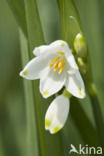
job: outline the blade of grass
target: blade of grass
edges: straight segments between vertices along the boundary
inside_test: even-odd
[[[27,31],[26,24],[25,15],[24,2],[21,0],[6,0],[9,5],[9,7],[10,7],[12,12],[13,12],[15,19],[16,17],[17,22],[22,29],[25,35],[27,35]]]

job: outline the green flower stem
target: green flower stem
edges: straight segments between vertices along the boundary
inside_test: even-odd
[[[94,96],[90,94],[89,96],[90,98],[91,103],[94,116],[96,125],[96,127],[98,135],[100,145],[104,148],[104,123],[101,110],[99,101],[97,95],[94,95]]]
[[[66,97],[67,98],[71,98],[72,97],[72,93],[71,95],[66,89],[64,89],[62,95]]]
[[[88,93],[91,103],[92,108],[95,121],[96,125],[96,128],[98,136],[98,140],[101,146],[104,147],[104,123],[101,110],[100,105],[98,98],[97,91],[95,84],[94,85],[93,80],[90,68],[89,67],[88,65],[87,72],[85,75],[83,75],[86,86],[86,89]]]

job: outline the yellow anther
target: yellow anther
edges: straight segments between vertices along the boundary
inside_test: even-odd
[[[59,67],[58,66],[58,62],[57,62],[54,68],[54,71],[57,71]]]
[[[50,68],[54,67],[54,69],[52,69],[56,72],[59,68],[58,74],[61,74],[65,66],[66,62],[65,61],[65,57],[62,57],[62,59],[59,58],[62,56],[56,56],[51,62],[49,66],[50,66]],[[59,50],[60,55],[62,52],[62,55],[65,53],[60,51]]]
[[[62,61],[59,61],[58,66],[59,69],[62,65]]]
[[[64,55],[64,52],[60,51],[58,51],[55,53],[62,55]]]
[[[50,68],[52,68],[57,61],[59,60],[60,56],[56,56],[51,62],[50,64]]]
[[[58,74],[61,74],[65,66],[65,58],[61,59],[58,65],[58,68],[60,68],[58,72]]]
[[[65,63],[60,69],[58,72],[58,74],[61,74],[65,66]]]

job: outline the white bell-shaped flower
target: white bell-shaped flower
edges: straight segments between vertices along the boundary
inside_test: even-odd
[[[62,129],[67,119],[69,112],[70,105],[69,100],[68,98],[63,95],[59,95],[61,96],[58,96],[53,100],[48,109],[45,116],[45,129],[50,131],[51,134],[57,133],[60,129]]]
[[[74,57],[68,45],[65,41],[59,40],[54,42],[49,45],[45,45],[35,48],[33,52],[36,57],[31,60],[20,73],[21,76],[27,79],[33,80],[38,79],[40,79],[40,92],[45,99],[61,90],[64,85],[68,91],[74,96],[78,97],[79,98],[84,98],[85,96],[85,89],[84,84],[77,65],[75,61]]]

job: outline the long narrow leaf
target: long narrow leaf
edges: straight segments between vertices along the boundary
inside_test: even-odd
[[[76,6],[78,10],[79,16],[80,14],[80,19],[82,26],[83,31],[85,35],[86,40],[88,45],[89,50],[89,54],[91,63],[93,77],[95,82],[96,82],[98,89],[98,95],[94,97],[90,97],[91,102],[95,119],[96,127],[98,134],[98,135],[100,142],[104,148],[104,134],[103,136],[104,128],[104,122],[102,118],[102,109],[104,112],[103,106],[103,102],[104,100],[101,100],[102,104],[101,102],[102,105],[100,105],[99,100],[97,96],[100,95],[101,99],[103,99],[103,94],[102,89],[103,89],[102,85],[103,81],[103,72],[102,74],[103,66],[103,43],[102,34],[103,30],[101,29],[102,27],[102,19],[100,22],[100,14],[99,1],[97,0],[91,0],[93,1],[88,0],[87,3],[83,3],[83,1],[82,0],[78,0],[77,2],[75,1]]]
[[[80,23],[78,14],[74,4],[72,0],[61,0],[57,1],[59,2],[60,13],[62,20],[62,35],[63,39],[65,39],[69,44],[72,49],[73,47],[73,41],[75,37],[76,34],[80,32]],[[76,100],[72,100],[72,105],[71,112],[72,118],[77,126],[78,129],[85,143],[94,144],[92,143],[97,144],[96,136],[96,132],[95,132],[94,128],[88,118],[85,114],[85,113],[81,107],[78,101]],[[88,135],[89,133],[91,134],[90,136]],[[87,128],[84,127],[86,126],[87,124]],[[83,130],[82,132],[80,131]],[[76,111],[77,109],[77,113]],[[86,125],[84,124],[86,123]]]
[[[38,81],[35,81],[34,84],[33,88],[34,90],[34,97],[35,101],[34,106],[36,110],[35,114],[34,114],[36,118],[37,122],[38,135],[40,148],[40,153],[42,156],[51,155],[59,155],[61,156],[62,147],[60,151],[60,144],[61,146],[59,134],[56,138],[56,136],[54,136],[54,140],[51,136],[48,140],[45,136],[44,123],[43,118],[44,120],[44,115],[42,119],[42,105],[47,103],[47,104],[49,103],[48,99],[45,103],[43,100],[41,96],[40,97],[39,88],[38,90],[39,86]],[[32,1],[25,0],[25,10],[26,14],[27,28],[28,33],[29,49],[30,53],[29,51],[30,59],[32,56],[32,52],[33,48],[42,44],[44,44],[44,39],[41,26],[38,12],[36,2],[35,0],[30,0]],[[49,153],[47,152],[51,149],[51,145],[53,146],[52,149],[55,148],[57,148],[57,150],[54,150],[51,152]],[[52,154],[53,151],[55,152]],[[34,156],[34,153],[33,154]]]
[[[17,22],[22,29],[22,30],[25,34],[26,35],[27,35],[27,31],[26,24],[25,16],[24,3],[22,0],[6,0],[10,7],[14,15],[14,17],[16,17]]]
[[[28,136],[27,140],[28,144],[27,145],[27,149],[28,155],[32,155],[31,156],[35,155],[39,156],[39,143],[38,139],[37,126],[36,118],[34,114],[35,114],[34,102],[34,98],[33,91],[32,82],[25,80],[24,81],[24,86],[25,94],[26,106],[27,122],[27,130]],[[24,35],[21,29],[20,32],[20,41],[21,45],[22,57],[22,62],[23,66],[29,61],[28,48],[27,44],[27,40]]]

